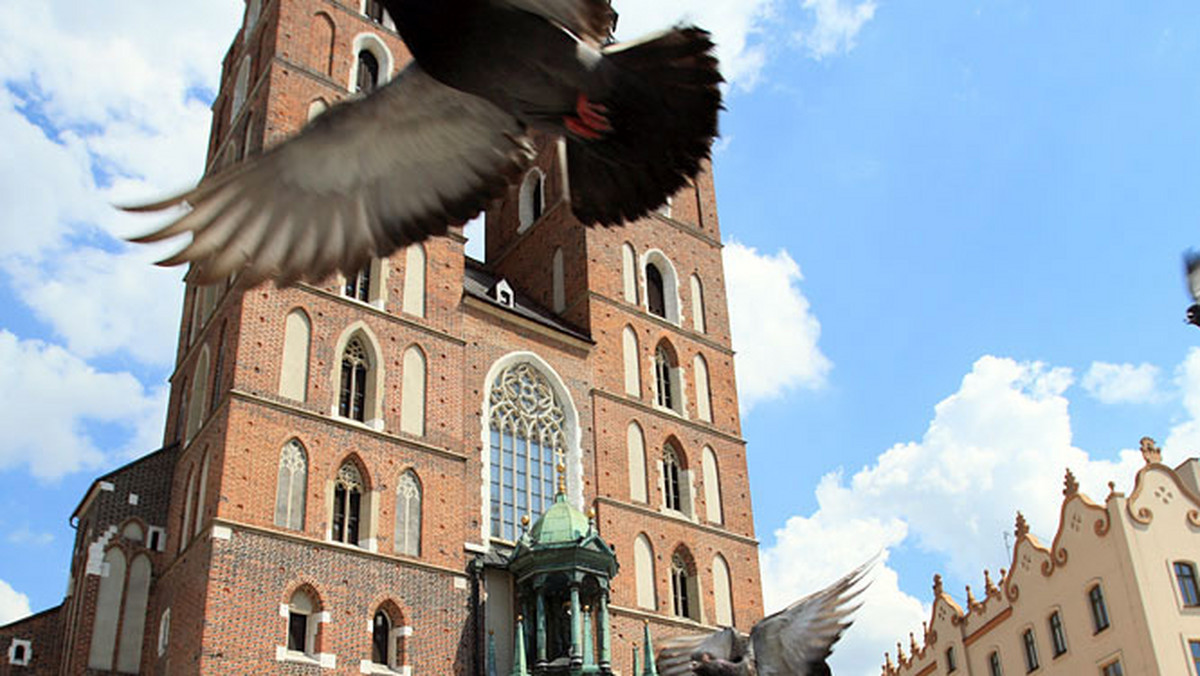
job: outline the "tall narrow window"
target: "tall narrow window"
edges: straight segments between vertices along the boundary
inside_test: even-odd
[[[190,403],[187,418],[187,425],[185,439],[185,443],[191,441],[202,425],[207,414],[208,392],[208,383],[210,366],[209,350],[207,344],[201,350],[192,379],[192,388],[189,399]]]
[[[1124,676],[1122,664],[1119,659],[1117,660],[1105,665],[1102,669],[1102,676]]]
[[[947,673],[952,673],[957,671],[957,658],[954,646],[951,646],[946,649],[945,655],[946,667]]]
[[[679,412],[680,402],[676,390],[677,380],[675,356],[664,346],[660,344],[655,353],[654,365],[655,367],[656,405]]]
[[[361,422],[365,421],[366,389],[368,370],[370,366],[366,350],[360,339],[355,338],[348,343],[344,351],[341,368],[341,387],[339,413],[343,417]]]
[[[224,357],[224,341],[227,323],[223,323],[220,329],[216,345],[216,357],[212,372],[212,384],[210,388],[210,401],[208,405],[208,410],[210,414],[216,411],[218,405],[222,394],[221,388]]]
[[[117,663],[117,671],[127,674],[138,674],[140,670],[145,629],[145,623],[152,569],[149,557],[145,553],[134,558],[130,568],[128,584],[125,594],[121,634]]]
[[[989,655],[988,659],[989,671],[989,676],[1004,676],[998,651],[992,651]]]
[[[711,524],[723,524],[723,509],[719,470],[716,455],[711,447],[705,446],[702,455],[702,468],[706,509],[706,518]]]
[[[1174,563],[1174,569],[1183,604],[1189,607],[1200,605],[1200,592],[1197,587],[1197,578],[1195,566],[1188,562],[1178,561]]]
[[[211,458],[211,451],[205,451],[204,457],[201,466],[199,482],[197,489],[195,519],[193,526],[193,535],[197,535],[200,533],[205,517],[204,513],[207,494],[207,483]]]
[[[716,625],[721,626],[733,626],[734,622],[733,611],[733,603],[731,589],[731,577],[728,565],[724,557],[719,554],[714,557],[712,569],[713,573],[713,583],[714,603],[716,614]]]
[[[625,301],[632,304],[637,304],[638,302],[636,267],[636,254],[632,245],[626,242],[622,247],[622,268],[623,296]]]
[[[302,590],[298,590],[292,596],[288,605],[287,650],[296,653],[311,655],[316,653],[315,642],[317,624],[315,616],[316,605],[311,597]]]
[[[413,244],[408,247],[406,252],[403,305],[402,309],[404,313],[424,318],[426,311],[426,276],[427,258],[425,248],[420,244]]]
[[[700,278],[696,275],[692,275],[690,279],[690,287],[692,299],[692,315],[693,329],[700,333],[706,333],[705,301],[704,303],[703,287]]]
[[[560,247],[555,250],[552,261],[552,301],[554,313],[562,313],[566,307],[565,284],[565,270],[563,249]]]
[[[303,446],[298,440],[294,439],[284,445],[281,452],[278,471],[275,513],[275,526],[299,531],[304,529],[305,501],[307,482],[307,456]]]
[[[297,309],[289,313],[286,319],[282,360],[281,364],[279,394],[289,399],[302,402],[306,400],[309,372],[309,363],[311,340],[311,324],[307,314],[303,310]]]
[[[103,559],[106,575],[102,576],[96,604],[88,662],[89,668],[107,671],[112,670],[114,665],[114,654],[126,575],[126,557],[120,548],[108,549]]]
[[[657,265],[651,263],[646,266],[647,292],[647,297],[648,311],[652,314],[666,319],[666,306],[663,276]]]
[[[372,624],[372,662],[376,664],[391,666],[390,651],[389,646],[392,623],[389,617],[383,610],[378,610],[375,615]]]
[[[1096,584],[1089,589],[1089,604],[1093,621],[1094,628],[1094,632],[1098,633],[1106,629],[1110,626],[1110,621],[1103,592],[1100,585]]]
[[[635,422],[631,422],[627,429],[627,447],[628,469],[630,492],[630,499],[635,502],[647,503],[646,470],[646,461],[644,435],[640,426]]]
[[[365,302],[369,302],[372,280],[372,265],[368,263],[354,275],[347,277],[343,292],[345,296],[354,299]]]
[[[519,219],[518,232],[523,232],[540,219],[544,212],[545,200],[545,183],[544,176],[540,169],[533,168],[526,176],[522,183],[520,190],[518,208],[518,215]]]
[[[642,609],[655,610],[657,606],[655,589],[654,558],[652,547],[646,534],[639,534],[634,542],[634,556],[637,594],[637,606]]]
[[[380,69],[378,60],[369,50],[363,49],[358,53],[358,65],[356,87],[357,92],[363,94],[368,94],[374,91],[379,83],[379,79]]]
[[[401,432],[417,436],[425,435],[427,385],[426,358],[420,348],[414,345],[405,350],[403,361],[401,412]]]
[[[412,556],[420,556],[422,505],[421,488],[416,474],[410,470],[402,474],[397,485],[397,496],[395,546],[397,553]]]
[[[195,477],[193,469],[189,469],[188,477],[186,485],[185,504],[182,514],[182,521],[180,529],[180,539],[179,550],[183,551],[190,539],[190,527],[193,513],[195,482]]]
[[[681,470],[678,455],[670,443],[664,447],[663,462],[663,485],[665,508],[678,512],[683,512],[683,502],[681,488]]]
[[[489,395],[490,415],[490,485],[491,536],[514,541],[517,535],[517,526],[522,516],[528,515],[532,521],[552,503],[555,492],[555,467],[559,453],[565,452],[565,412],[551,385],[531,363],[519,363],[504,369],[492,385]]]
[[[701,421],[709,422],[713,421],[711,402],[709,373],[706,361],[702,355],[698,354],[694,358],[693,369],[694,373],[697,415]]]
[[[689,562],[681,552],[677,552],[672,556],[671,575],[673,610],[674,616],[696,620],[699,620],[698,605],[694,576],[690,569]]]
[[[1052,648],[1054,657],[1059,657],[1067,651],[1065,635],[1061,614],[1055,610],[1048,619],[1050,635],[1052,640]]]
[[[1022,641],[1023,651],[1027,672],[1035,671],[1040,665],[1037,650],[1035,637],[1032,629],[1026,629],[1022,635]]]
[[[1200,640],[1189,641],[1189,649],[1193,667],[1196,671],[1197,674],[1200,674]]]
[[[641,395],[640,370],[640,362],[638,341],[636,333],[631,326],[626,326],[622,331],[624,378],[624,387],[626,395],[637,397]]]
[[[368,18],[377,23],[382,24],[384,15],[384,8],[382,3],[378,0],[366,0],[365,4],[364,13]]]
[[[332,537],[334,541],[358,546],[359,540],[359,530],[362,496],[364,488],[360,472],[352,463],[345,463],[339,470],[334,486]]]
[[[230,108],[230,121],[232,122],[237,116],[246,100],[249,90],[251,74],[251,59],[250,55],[246,55],[241,62],[236,77],[235,84],[233,93],[232,104]]]

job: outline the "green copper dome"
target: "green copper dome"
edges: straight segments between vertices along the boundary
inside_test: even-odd
[[[589,519],[569,504],[565,496],[560,492],[556,497],[554,503],[533,525],[528,534],[529,545],[533,550],[542,547],[579,542],[590,530]]]

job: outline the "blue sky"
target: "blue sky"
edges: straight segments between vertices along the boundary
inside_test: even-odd
[[[1200,451],[1200,333],[1181,322],[1187,303],[1179,254],[1200,240],[1200,8],[1193,3],[827,0],[617,1],[625,38],[687,17],[715,30],[731,84],[716,169],[756,517],[770,608],[825,583],[882,548],[887,554],[859,620],[835,655],[837,673],[875,675],[883,652],[927,616],[930,577],[940,570],[952,593],[1005,565],[1004,535],[1020,507],[1038,535],[1053,535],[1063,470],[1070,465],[1092,497],[1103,498],[1109,479],[1126,488],[1140,460],[1133,451],[1142,435],[1155,436],[1175,463]],[[164,392],[179,316],[179,274],[148,265],[161,250],[129,249],[116,238],[149,228],[107,206],[188,185],[200,172],[220,60],[241,18],[238,0],[167,4],[138,0],[114,17],[81,0],[0,4],[0,289],[0,511],[0,621],[61,601],[73,534],[66,519],[93,477],[155,447],[161,434]]]

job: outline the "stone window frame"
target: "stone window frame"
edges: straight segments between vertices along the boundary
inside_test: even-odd
[[[277,478],[274,521],[275,526],[302,533],[305,529],[307,505],[307,494],[309,471],[309,455],[305,446],[299,438],[293,437],[281,446],[277,469]],[[288,470],[286,498],[287,512],[281,520],[280,507],[284,489],[284,469]],[[299,505],[295,504],[299,495]]]
[[[546,174],[538,167],[533,167],[523,177],[518,194],[518,234],[524,233],[541,220],[547,211],[546,188]]]
[[[672,616],[679,619],[702,623],[703,619],[702,596],[698,571],[694,558],[686,545],[680,544],[672,552],[669,572]]]
[[[383,417],[386,374],[386,364],[383,358],[379,340],[373,330],[364,322],[360,320],[349,325],[342,333],[335,346],[336,359],[332,363],[330,371],[330,384],[332,395],[330,413],[332,417],[353,424],[362,425],[380,432],[385,428]],[[342,366],[347,347],[355,338],[359,340],[366,354],[369,364],[364,386],[363,421],[341,415]]]
[[[376,90],[387,84],[392,78],[395,65],[395,59],[384,41],[372,32],[364,32],[358,34],[352,41],[352,50],[353,58],[347,83],[347,90],[353,94],[358,92],[359,55],[364,51],[370,52],[377,62],[379,68],[378,81],[375,86]]]
[[[331,614],[324,606],[324,602],[315,588],[308,584],[302,584],[293,589],[286,597],[286,601],[280,604],[279,613],[283,620],[284,641],[282,645],[276,645],[276,661],[317,665],[323,668],[336,668],[336,655],[320,652],[325,637],[321,625],[331,622]],[[303,651],[291,649],[291,626],[293,614],[305,616],[305,645]],[[297,607],[296,599],[301,593],[308,599],[308,609]]]
[[[32,660],[33,654],[33,645],[31,640],[14,638],[10,644],[8,652],[8,664],[15,666],[28,666]],[[16,653],[19,647],[22,651],[22,656],[18,657]]]
[[[395,528],[393,544],[395,553],[405,556],[420,557],[423,537],[423,500],[425,491],[419,475],[414,468],[410,467],[400,473],[396,486]],[[410,531],[401,515],[406,515],[409,522],[415,521],[415,543],[410,543],[405,535]],[[408,503],[408,511],[402,510],[402,500]],[[407,490],[416,494],[402,494]],[[415,518],[412,514],[415,502]]]
[[[371,637],[370,650],[370,659],[360,660],[359,671],[365,674],[389,674],[403,676],[411,676],[412,668],[408,663],[409,646],[407,644],[413,633],[413,628],[406,623],[407,615],[394,600],[388,599],[376,605],[367,622],[367,635]],[[389,622],[387,637],[387,664],[376,662],[375,645],[376,617],[382,613]]]
[[[329,483],[329,526],[327,532],[327,541],[374,551],[372,545],[374,539],[370,534],[371,492],[368,474],[356,457],[348,457],[339,464],[337,472]],[[340,524],[338,516],[339,507],[338,500],[339,489],[344,495]],[[357,493],[357,505],[354,497]],[[340,526],[340,537],[337,532]]]
[[[341,272],[337,274],[338,294],[344,299],[369,306],[382,312],[386,309],[389,266],[385,258],[373,257],[354,275],[353,288],[351,284],[351,279]],[[364,274],[366,279],[364,288]]]
[[[551,364],[538,354],[530,351],[513,351],[495,360],[481,382],[481,419],[487,421],[492,420],[491,390],[500,375],[508,368],[523,362],[529,363],[544,376],[563,410],[564,458],[566,466],[566,484],[568,501],[581,511],[585,510],[583,489],[582,432],[578,409],[560,374]],[[487,544],[492,540],[491,475],[491,423],[480,426],[480,443],[481,479],[483,490],[480,511],[480,541]]]
[[[651,249],[642,254],[640,269],[642,280],[642,309],[646,312],[676,326],[681,326],[681,305],[679,295],[678,275],[674,264],[664,252],[658,249]],[[662,291],[663,315],[651,311],[650,286],[648,276],[648,269],[653,264],[662,279]]]

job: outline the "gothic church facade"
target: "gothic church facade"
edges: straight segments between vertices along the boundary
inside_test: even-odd
[[[486,212],[485,263],[466,257],[461,228],[318,286],[187,285],[163,448],[96,480],[71,519],[78,532],[64,604],[0,629],[0,673],[304,673],[485,674],[490,635],[498,673],[509,673],[518,600],[505,561],[526,525],[554,502],[560,474],[570,506],[585,513],[616,556],[620,571],[603,594],[611,624],[612,672],[634,675],[633,652],[647,623],[656,638],[732,624],[747,630],[763,613],[759,569],[734,374],[712,174],[703,172],[661,211],[624,227],[588,229],[573,219],[564,194],[560,145],[544,138],[535,168]],[[214,107],[208,171],[218,171],[263,151],[341,101],[383,84],[411,59],[389,18],[374,0],[248,0],[243,24],[229,49]]]

